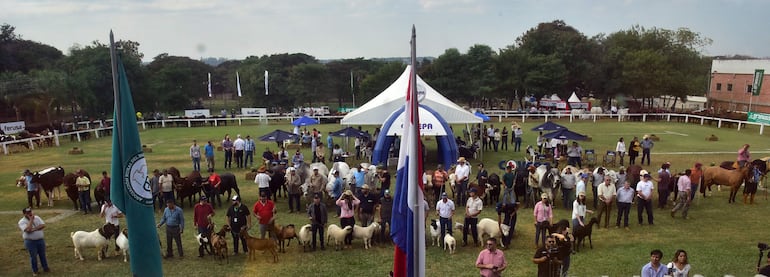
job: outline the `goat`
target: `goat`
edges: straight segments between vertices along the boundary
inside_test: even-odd
[[[129,251],[129,244],[127,236],[128,235],[128,231],[125,227],[116,239],[116,244],[120,249],[121,250],[124,258],[124,262],[127,262],[127,259]]]
[[[240,236],[246,240],[248,248],[249,254],[249,260],[256,260],[256,251],[258,250],[269,251],[273,256],[274,262],[278,262],[276,247],[276,242],[272,239],[260,239],[250,236],[246,228],[242,228],[240,232]]]
[[[276,238],[279,245],[279,252],[285,253],[284,242],[287,241],[285,246],[289,245],[292,238],[297,238],[295,227],[292,223],[286,226],[283,226],[275,223],[273,218],[270,225],[270,232],[274,234]]]
[[[229,265],[228,249],[226,238],[226,234],[231,231],[230,225],[224,224],[220,231],[211,235],[211,245],[213,248],[216,256],[220,261],[224,258]]]
[[[589,223],[582,227],[575,226],[573,233],[575,240],[573,241],[574,245],[574,249],[578,252],[581,245],[585,246],[584,245],[584,239],[588,236],[589,245],[592,250],[592,227],[599,222],[597,218],[592,217],[589,222]]]
[[[379,230],[380,226],[377,222],[372,222],[368,227],[362,227],[358,225],[354,225],[353,230],[353,238],[359,238],[363,239],[364,243],[365,249],[369,249],[371,246],[371,240],[375,232]]]
[[[500,224],[496,221],[488,218],[484,218],[479,221],[477,225],[478,241],[483,242],[484,241],[483,236],[487,234],[490,238],[492,237],[496,238],[499,242],[501,247],[506,247],[503,243],[502,236],[508,236],[511,227],[505,224]]]
[[[81,251],[83,247],[94,247],[98,249],[97,257],[100,262],[106,255],[105,252],[107,248],[109,240],[117,231],[117,226],[109,223],[107,223],[102,227],[91,232],[79,231],[71,232],[71,237],[73,242],[75,257],[80,259],[81,261],[84,260]]]
[[[353,231],[353,228],[350,226],[346,226],[345,228],[341,228],[335,224],[331,224],[327,229],[327,238],[326,243],[329,243],[331,238],[334,238],[335,242],[335,250],[340,250],[342,241],[344,241],[345,237]]]
[[[448,250],[446,249],[449,248],[450,254],[454,254],[456,245],[456,240],[450,233],[446,233],[444,237],[444,250]]]
[[[430,227],[431,241],[431,245],[436,245],[441,248],[440,237],[439,239],[440,233],[440,229],[436,220],[435,219],[431,219]]]
[[[303,252],[305,251],[307,246],[309,246],[310,243],[312,239],[312,225],[310,224],[306,224],[300,228],[300,230],[297,236],[298,243],[302,245],[303,247]]]
[[[553,224],[552,224],[546,227],[548,229],[548,233],[550,234],[558,232],[559,229],[562,228],[566,228],[570,227],[570,223],[569,220],[563,219]]]

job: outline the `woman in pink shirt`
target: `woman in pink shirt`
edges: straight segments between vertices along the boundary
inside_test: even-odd
[[[749,149],[750,145],[748,144],[744,144],[742,148],[738,151],[737,161],[740,168],[744,167],[747,164],[750,159],[750,154]]]
[[[547,234],[548,230],[547,228],[551,223],[553,219],[552,207],[546,193],[541,193],[541,200],[535,205],[534,210],[535,226],[536,230],[535,241],[536,246],[539,246],[538,241],[539,237],[543,245],[545,245],[545,239],[550,234]]]
[[[352,191],[346,190],[340,197],[335,204],[341,208],[340,217],[340,222],[341,228],[345,228],[347,226],[351,226],[351,228],[355,226],[354,212],[360,203],[360,200],[353,195]],[[346,249],[352,244],[352,233],[349,233],[346,237],[344,243]]]

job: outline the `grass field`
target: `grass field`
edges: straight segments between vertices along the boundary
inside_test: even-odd
[[[735,204],[727,204],[727,191],[715,192],[713,197],[704,199],[699,197],[690,211],[691,219],[670,218],[667,210],[655,210],[655,226],[636,225],[636,210],[632,208],[630,230],[616,229],[594,229],[594,247],[573,255],[570,276],[626,276],[639,275],[641,266],[648,262],[650,249],[661,249],[664,253],[663,261],[668,262],[676,249],[687,249],[694,272],[709,276],[731,275],[752,277],[757,257],[757,241],[770,242],[766,226],[768,203],[762,190],[753,205]],[[246,261],[244,254],[231,258],[229,264],[219,264],[210,257],[199,259],[193,237],[192,208],[184,207],[187,223],[183,239],[185,259],[163,260],[165,276],[334,276],[339,274],[385,276],[392,266],[392,245],[377,244],[373,249],[365,250],[361,241],[354,241],[353,248],[340,251],[328,250],[304,253],[293,243],[274,265],[269,254],[260,254],[258,261]],[[581,142],[584,149],[596,149],[598,154],[613,149],[618,138],[654,134],[660,137],[652,153],[653,164],[645,169],[654,170],[663,162],[671,161],[673,171],[681,171],[698,160],[706,165],[734,159],[738,148],[745,143],[752,144],[753,158],[769,156],[768,134],[759,135],[756,127],[740,130],[676,123],[618,123],[614,121],[578,122],[557,121],[573,130],[593,137],[591,142]],[[36,170],[55,165],[62,165],[68,173],[82,167],[96,177],[102,170],[109,170],[111,138],[102,138],[79,143],[64,141],[61,147],[0,156],[0,178],[7,185],[0,187],[0,212],[0,217],[5,224],[0,225],[0,245],[6,245],[6,251],[0,252],[0,276],[29,276],[29,260],[16,224],[26,203],[26,193],[12,184],[25,168]],[[70,232],[78,230],[91,231],[102,225],[103,220],[94,215],[75,214],[59,221],[48,223],[46,228],[47,254],[52,273],[47,276],[125,276],[130,274],[128,265],[113,256],[98,263],[94,251],[86,251],[84,262],[74,259]],[[220,141],[225,133],[258,136],[278,128],[291,131],[287,121],[265,125],[154,129],[141,131],[142,143],[154,150],[146,155],[150,169],[176,166],[184,174],[192,170],[187,152],[192,139]],[[521,209],[519,215],[512,247],[505,252],[509,265],[503,276],[536,276],[536,266],[530,261],[535,251],[532,210]],[[430,245],[427,249],[426,276],[478,276],[473,265],[481,247],[458,247],[456,254],[450,255]],[[496,165],[501,160],[522,160],[522,153],[513,153],[511,145],[509,151],[483,153],[483,161],[491,172],[500,172]],[[247,170],[233,170],[239,180],[244,202],[250,207],[256,200],[257,189],[252,181],[243,179]],[[279,199],[277,221],[282,224],[304,225],[307,221],[304,215],[288,214],[287,199]],[[56,201],[56,208],[42,208],[35,211],[45,220],[53,217],[62,209],[71,209],[70,200]],[[429,156],[426,160],[426,169],[436,167],[435,144],[428,140]],[[557,204],[555,219],[570,218],[570,212]],[[534,142],[537,133],[525,131],[523,147]],[[340,129],[340,125],[320,125],[315,127],[324,132]],[[224,221],[224,207],[217,210],[216,222],[220,226]],[[70,155],[66,152],[73,147],[83,148],[84,155]],[[480,217],[496,217],[492,208],[485,208]],[[275,143],[258,143],[257,153],[267,146],[274,148]],[[526,130],[541,122],[528,121],[521,126]],[[713,133],[720,141],[708,142],[704,138]],[[221,168],[222,154],[217,153],[217,168]],[[337,219],[330,217],[330,223],[339,224]],[[465,126],[453,126],[457,133]],[[305,156],[309,157],[310,149],[303,149]],[[499,128],[504,123],[492,123]],[[455,237],[460,241],[460,234],[456,232]]]

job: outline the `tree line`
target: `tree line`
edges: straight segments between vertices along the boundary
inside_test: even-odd
[[[670,95],[684,100],[686,95],[701,95],[706,91],[712,57],[704,56],[700,51],[712,41],[686,28],[672,30],[635,26],[609,34],[600,34],[589,38],[573,27],[560,20],[538,24],[517,38],[507,47],[495,50],[486,45],[473,45],[464,53],[452,47],[435,59],[420,59],[417,73],[433,87],[455,102],[480,107],[519,108],[529,96],[540,97],[553,94],[566,98],[573,92],[581,96],[590,96],[605,102],[619,95],[649,103],[654,96]],[[243,93],[240,106],[288,110],[292,107],[325,104],[352,106],[353,94],[357,105],[361,105],[378,94],[399,76],[406,65],[402,62],[358,58],[323,62],[305,53],[288,53],[246,57],[241,60],[230,60],[214,66],[192,58],[160,54],[144,65],[139,41],[121,40],[117,44],[126,68],[137,110],[147,112],[176,112],[201,105],[209,99],[207,74],[211,72],[211,85],[213,96],[236,93],[236,72],[238,72]],[[65,114],[93,117],[111,117],[113,100],[109,45],[96,41],[89,44],[72,46],[66,55],[52,46],[23,39],[10,24],[0,25],[0,104],[3,118],[48,122]],[[264,70],[269,72],[269,95],[265,95]]]

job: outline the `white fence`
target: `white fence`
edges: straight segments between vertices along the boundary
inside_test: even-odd
[[[717,128],[736,126],[738,131],[749,125],[759,126],[759,134],[763,135],[766,124],[722,118],[687,114],[669,113],[645,114],[581,114],[559,113],[523,113],[515,111],[491,110],[486,113],[491,119],[500,122],[509,119],[516,119],[522,122],[531,121],[547,121],[553,119],[567,119],[571,122],[578,121],[595,121],[605,119],[617,120],[618,122],[629,121],[638,121],[642,122],[657,121],[693,123],[702,125],[716,123]],[[252,123],[261,124],[267,124],[271,121],[283,121],[292,122],[297,116],[273,114],[268,114],[261,117],[236,117],[224,118],[220,117],[208,118],[171,118],[159,120],[147,120],[137,122],[139,128],[145,129],[150,128],[215,126],[227,126],[231,124],[243,125]],[[38,147],[48,144],[60,146],[59,138],[69,136],[71,140],[81,141],[88,138],[92,135],[96,138],[110,135],[112,130],[111,124],[112,120],[101,122],[82,121],[74,124],[70,123],[73,128],[84,128],[83,130],[61,133],[55,132],[51,135],[22,139],[0,143],[4,154],[9,155],[9,146],[14,145],[24,146],[32,150]],[[320,121],[338,121],[344,116],[313,116]]]

